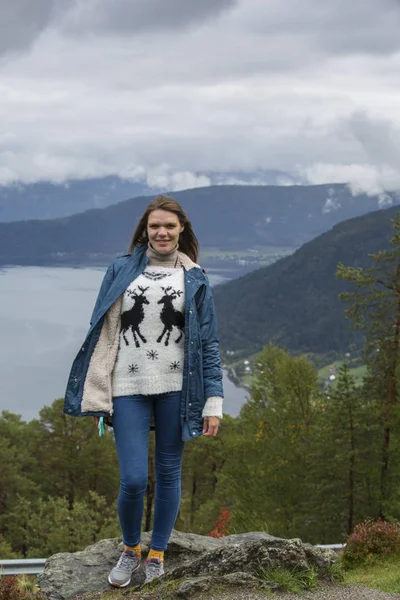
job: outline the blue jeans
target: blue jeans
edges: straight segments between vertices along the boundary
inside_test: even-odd
[[[181,475],[183,448],[182,434],[180,420],[181,391],[149,396],[121,396],[114,398],[113,426],[120,469],[120,490],[118,500],[118,511],[123,537],[124,545],[135,546],[140,542],[144,500],[148,477],[148,445],[151,417],[154,410],[156,434],[155,458],[156,490],[151,548],[162,551],[166,549],[171,532],[178,515],[181,496]]]

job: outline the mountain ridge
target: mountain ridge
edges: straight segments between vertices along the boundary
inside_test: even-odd
[[[364,195],[353,196],[347,186],[340,184],[314,186],[209,186],[176,192],[172,194],[183,206],[190,218],[202,247],[214,247],[236,250],[267,246],[296,248],[331,228],[338,222],[376,209],[380,201],[380,196],[372,197]],[[138,219],[154,195],[135,197],[101,209],[92,209],[71,216],[48,220],[27,220],[0,224],[0,264],[56,264],[71,263],[90,264],[108,261],[117,254],[125,253]],[[386,195],[386,200],[398,204],[400,200],[398,194]]]
[[[214,288],[214,297],[219,321],[221,345],[226,350],[250,354],[258,351],[266,344],[271,342],[295,353],[311,353],[324,354],[331,352],[347,353],[353,345],[360,346],[361,341],[360,334],[351,329],[351,323],[344,317],[345,305],[339,298],[340,292],[353,288],[335,276],[339,261],[347,266],[360,267],[371,267],[372,261],[369,255],[389,247],[389,242],[393,234],[391,221],[400,207],[391,207],[336,224],[333,228],[305,244],[291,255],[280,259],[272,265],[258,269],[239,278]]]
[[[21,220],[52,219],[68,216],[95,208],[104,208],[133,197],[159,193],[161,181],[164,187],[168,187],[167,181],[171,178],[171,188],[175,189],[177,184],[181,183],[178,189],[183,190],[187,188],[200,187],[199,183],[214,185],[234,184],[253,185],[279,185],[294,184],[298,182],[291,174],[276,170],[259,170],[250,173],[230,172],[179,173],[178,180],[172,176],[151,176],[149,182],[143,178],[137,181],[114,175],[107,176],[100,178],[70,179],[63,182],[41,181],[30,183],[15,182],[8,185],[0,185],[0,222],[9,222]]]

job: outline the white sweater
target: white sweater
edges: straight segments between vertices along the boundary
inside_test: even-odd
[[[131,283],[125,292],[122,300],[120,341],[117,359],[113,374],[113,396],[142,395],[150,395],[182,390],[183,381],[185,300],[184,295],[184,274],[182,268],[178,269],[155,266],[149,267],[136,279]]]
[[[149,247],[147,254],[149,261],[144,273],[131,283],[124,295],[122,304],[120,340],[117,359],[113,374],[113,396],[138,394],[149,395],[182,390],[182,383],[184,356],[184,330],[180,328],[181,318],[178,313],[182,314],[184,324],[184,274],[182,266],[177,259],[178,255],[178,247],[167,255],[161,255]],[[222,410],[223,399],[219,397],[208,397],[202,412],[203,417],[217,416],[221,419],[223,415]],[[128,313],[136,304],[137,308],[132,313]],[[142,295],[146,300],[139,300]]]

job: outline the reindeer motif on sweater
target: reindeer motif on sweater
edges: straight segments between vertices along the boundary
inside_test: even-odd
[[[174,342],[179,343],[182,338],[184,331],[184,315],[181,311],[174,309],[173,300],[180,297],[184,292],[180,290],[175,290],[170,286],[168,287],[162,287],[164,294],[162,298],[158,302],[158,304],[164,304],[160,316],[160,318],[164,326],[163,331],[156,341],[160,343],[166,333],[165,342],[165,346],[169,346],[169,340],[173,327],[176,327],[180,332],[179,336]]]
[[[123,295],[121,318],[121,338],[112,381],[114,397],[135,394],[156,394],[168,387],[168,391],[179,391],[182,387],[184,356],[184,331],[185,319],[184,278],[183,269],[153,267],[143,272],[128,288]]]
[[[146,338],[141,333],[139,327],[144,318],[144,311],[143,304],[149,304],[148,299],[143,295],[150,287],[145,288],[137,286],[141,293],[137,294],[136,290],[128,288],[125,293],[134,300],[133,306],[128,310],[121,313],[121,334],[128,347],[129,343],[125,333],[131,329],[136,348],[140,347],[139,338],[146,344]]]

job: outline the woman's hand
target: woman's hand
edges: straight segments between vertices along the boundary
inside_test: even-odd
[[[101,417],[95,416],[93,417],[96,427],[98,427],[99,422],[100,418]]]
[[[219,421],[220,421],[218,417],[204,417],[203,422],[203,435],[206,436],[216,436],[218,431],[219,425]]]

